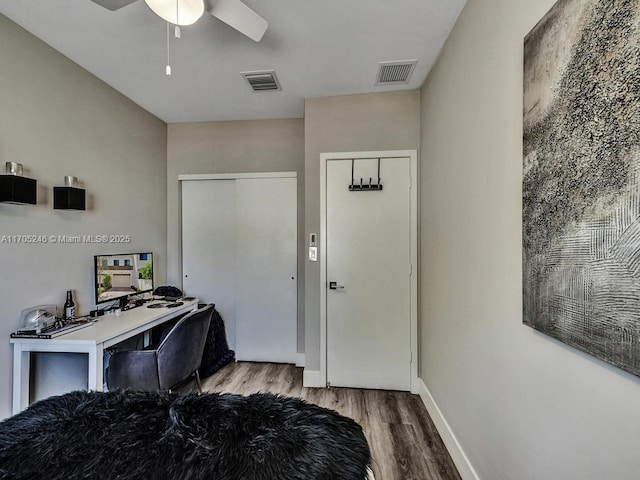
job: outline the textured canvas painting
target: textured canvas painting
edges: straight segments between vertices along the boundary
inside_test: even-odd
[[[525,324],[634,374],[640,375],[640,10],[638,0],[560,0],[525,38],[524,89],[523,236],[523,310]]]

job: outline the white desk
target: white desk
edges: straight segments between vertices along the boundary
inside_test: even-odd
[[[197,308],[198,300],[185,302],[182,306],[171,308],[148,308],[142,306],[116,314],[102,316],[90,326],[50,339],[11,338],[10,341],[13,345],[13,391],[12,410],[14,415],[29,405],[30,352],[47,352],[84,353],[88,354],[88,390],[102,391],[103,385],[103,354],[105,349]]]

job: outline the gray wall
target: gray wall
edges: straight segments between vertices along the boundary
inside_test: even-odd
[[[330,152],[418,149],[420,140],[420,92],[415,90],[398,92],[306,99],[305,107],[305,239],[309,239],[309,233],[320,233],[320,154]],[[321,258],[319,262],[306,261],[305,278],[305,309],[306,325],[305,348],[305,367],[310,370],[320,370],[320,264]]]
[[[303,243],[304,221],[304,124],[301,118],[280,120],[236,121],[169,124],[168,131],[167,203],[169,268],[167,278],[170,285],[182,286],[179,175],[189,174],[251,173],[258,172],[296,171],[298,175],[298,352],[304,352],[304,247]]]
[[[37,206],[19,206],[0,204],[0,235],[129,234],[133,240],[128,244],[0,244],[0,370],[0,418],[10,415],[12,360],[8,334],[16,328],[21,310],[34,305],[54,303],[62,307],[66,289],[74,289],[78,312],[86,312],[93,307],[93,254],[145,250],[153,251],[156,259],[156,278],[162,281],[165,275],[166,249],[166,125],[63,56],[4,17],[0,15],[0,157],[0,162],[15,161],[24,164],[27,176],[38,179],[39,197]],[[63,175],[75,175],[86,186],[90,208],[85,212],[54,211],[52,207],[52,187],[63,183]],[[45,366],[61,361],[65,375],[49,376],[49,385],[41,390],[40,395],[55,393],[84,368],[84,361],[74,361],[72,356],[43,361]]]
[[[421,375],[480,477],[487,480],[541,479],[638,479],[637,445],[640,416],[640,380],[522,325],[521,228],[523,38],[553,4],[555,0],[469,0],[436,66],[422,90],[421,216]]]

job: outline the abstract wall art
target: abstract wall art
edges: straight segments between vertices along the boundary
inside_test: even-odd
[[[524,39],[523,219],[523,320],[525,324],[640,377],[640,2],[625,0],[560,0]]]

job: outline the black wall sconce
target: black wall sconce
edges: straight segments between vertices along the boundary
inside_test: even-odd
[[[37,202],[37,180],[23,177],[23,168],[22,164],[11,162],[6,162],[5,167],[5,174],[0,175],[0,202],[14,204],[31,204],[35,205]]]
[[[71,210],[86,210],[86,191],[83,189],[78,187],[77,177],[69,176],[65,176],[65,186],[53,187],[53,197],[54,209]]]

